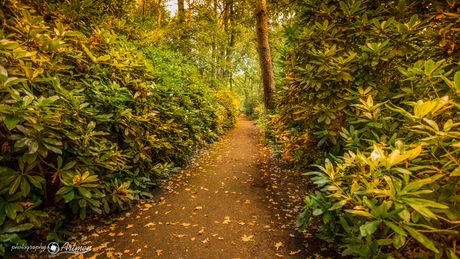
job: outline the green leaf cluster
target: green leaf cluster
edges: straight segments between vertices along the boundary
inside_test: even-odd
[[[458,84],[460,80],[458,48],[459,12],[458,5],[453,1],[336,1],[298,1],[295,22],[285,27],[286,47],[282,57],[279,77],[283,79],[277,86],[276,100],[277,106],[268,126],[284,148],[286,157],[299,166],[306,166],[315,161],[319,170],[308,173],[319,190],[306,197],[306,205],[297,223],[303,230],[310,222],[310,218],[323,221],[321,238],[342,245],[345,255],[357,255],[361,258],[409,258],[408,242],[417,242],[420,253],[414,255],[420,258],[457,258],[456,241],[458,236],[460,215],[458,209],[459,157],[458,131],[460,101]]]

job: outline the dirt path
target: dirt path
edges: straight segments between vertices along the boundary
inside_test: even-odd
[[[85,258],[92,256],[99,258],[115,257],[130,258],[263,258],[327,258],[313,252],[319,251],[319,244],[313,245],[313,250],[304,246],[303,236],[295,230],[296,213],[285,209],[277,202],[272,181],[266,181],[271,177],[261,161],[263,157],[261,146],[257,142],[258,131],[253,121],[248,120],[245,116],[241,116],[237,125],[218,142],[213,145],[209,152],[189,168],[167,180],[164,188],[154,192],[154,198],[121,214],[120,220],[110,225],[83,226],[91,231],[86,234],[95,252],[85,254]]]

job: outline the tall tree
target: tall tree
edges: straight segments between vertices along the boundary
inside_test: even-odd
[[[162,15],[160,7],[161,5],[161,1],[163,0],[158,0],[157,11],[159,16],[158,17],[158,30],[162,29],[161,28],[161,17]]]
[[[273,68],[272,65],[270,50],[268,38],[268,14],[267,9],[266,0],[256,0],[256,8],[257,30],[257,37],[259,60],[263,84],[264,96],[264,103],[266,111],[272,107],[272,93],[275,89]]]
[[[188,53],[187,49],[187,45],[185,42],[186,38],[187,30],[184,25],[185,19],[185,13],[184,0],[178,0],[178,21],[181,29],[183,30],[180,37],[180,51],[184,54]]]
[[[232,56],[234,45],[234,30],[233,26],[234,14],[234,7],[233,0],[230,2],[229,11],[229,16],[228,20],[229,30],[230,35],[229,36],[229,42],[227,50],[227,66],[228,66],[227,70],[230,88],[232,91],[232,76],[233,74],[230,68],[231,66]]]

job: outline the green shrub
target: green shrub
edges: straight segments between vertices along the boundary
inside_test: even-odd
[[[321,1],[312,0],[298,3],[296,19],[292,25],[285,27],[286,47],[281,62],[280,77],[283,81],[277,85],[277,93],[275,97],[277,118],[274,124],[278,124],[275,135],[288,137],[290,143],[300,147],[308,143],[308,149],[320,149],[325,153],[339,154],[343,152],[344,144],[341,140],[340,132],[342,127],[347,127],[349,117],[357,111],[353,105],[360,99],[365,99],[371,94],[378,103],[390,100],[395,104],[404,106],[404,102],[449,95],[453,91],[444,82],[437,83],[441,78],[430,78],[417,92],[413,91],[414,81],[402,81],[404,74],[399,71],[413,66],[417,61],[433,60],[436,64],[444,60],[445,72],[458,69],[458,40],[457,6],[453,2],[421,1],[339,1],[335,0]],[[316,152],[304,151],[293,161],[304,166],[316,160]],[[371,129],[379,131],[374,125],[370,124]],[[438,88],[433,89],[432,83]]]
[[[391,139],[385,137],[391,130],[383,130],[381,141],[367,146],[359,142],[366,139],[365,133],[357,131],[351,124],[349,129],[343,129],[342,136],[347,145],[348,153],[332,162],[327,158],[324,163],[316,165],[320,170],[308,173],[316,185],[321,188],[321,192],[311,193],[306,199],[307,204],[296,225],[305,229],[311,215],[316,220],[322,219],[324,224],[318,236],[329,241],[344,244],[346,248],[343,255],[356,254],[363,258],[381,258],[400,257],[402,247],[412,238],[423,245],[426,249],[417,249],[430,258],[440,258],[444,255],[448,258],[456,258],[455,243],[458,238],[460,212],[458,208],[459,196],[460,169],[458,158],[460,132],[457,127],[460,123],[458,115],[459,102],[446,97],[431,101],[420,101],[414,104],[410,112],[391,105],[374,104],[370,96],[360,109],[370,111],[381,108],[379,114],[374,119],[374,123],[384,123],[397,117],[400,124],[398,133],[394,133]],[[366,114],[356,120],[367,120]],[[396,112],[402,116],[392,114]]]
[[[320,189],[306,198],[306,205],[297,222],[301,230],[308,224],[311,216],[324,223],[318,236],[345,248],[344,254],[354,254],[362,258],[409,258],[409,240],[419,244],[414,255],[420,258],[457,258],[456,244],[460,215],[457,208],[458,198],[459,147],[458,140],[460,72],[458,72],[459,6],[453,1],[318,1],[298,1],[296,21],[285,29],[287,45],[283,56],[281,74],[283,82],[277,86],[275,115],[270,120],[269,127],[284,147],[289,158],[299,166],[307,166],[315,160],[320,170],[308,174]]]

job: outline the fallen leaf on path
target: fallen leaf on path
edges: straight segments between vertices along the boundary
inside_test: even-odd
[[[109,233],[109,236],[115,236],[115,233]]]
[[[156,252],[158,256],[161,255],[161,254],[163,250],[156,250]]]
[[[197,238],[194,237],[190,239],[192,240],[190,241],[193,241]]]
[[[202,206],[198,206],[193,209],[195,210],[201,210],[202,208]]]
[[[132,239],[131,243],[132,242],[133,243],[137,241],[138,240]]]
[[[131,234],[131,236],[137,236],[139,234]]]
[[[202,243],[207,243],[209,240],[209,238],[208,238],[204,240],[203,239]]]
[[[136,253],[142,252],[141,251],[141,249],[138,249]]]
[[[182,223],[181,225],[185,227],[187,227],[191,225],[191,223]]]
[[[299,250],[294,252],[292,251],[291,250],[290,255],[294,255],[301,252],[301,250]]]
[[[97,246],[99,247],[95,247],[91,250],[95,252],[96,252],[100,250],[101,248],[102,250],[102,246]]]
[[[96,227],[93,225],[91,225],[87,227],[87,230],[88,232],[94,229]]]
[[[197,233],[201,235],[201,233],[202,235],[204,231],[204,227]]]
[[[278,257],[283,257],[283,255],[278,254],[274,254]]]
[[[106,256],[109,258],[113,257],[113,252],[107,252]]]
[[[230,217],[226,216],[224,222],[223,220],[223,224],[227,224],[231,222],[230,219]]]
[[[144,224],[144,227],[150,227],[155,226],[155,223],[151,222],[149,224],[148,222],[145,226]]]
[[[121,232],[116,235],[118,236],[123,236],[125,234]]]
[[[244,235],[242,238],[243,241],[246,242],[251,241],[249,242],[254,242],[253,237],[255,236],[252,235],[248,236]]]
[[[214,237],[218,235],[219,234],[212,234],[212,237]]]
[[[126,228],[128,229],[134,226],[132,224],[128,224],[128,226]]]
[[[294,238],[295,236],[296,235],[290,234],[290,236]]]
[[[246,223],[242,222],[237,222],[241,225],[244,225]]]
[[[279,248],[279,247],[283,246],[282,242],[277,243],[275,245],[277,251]]]
[[[129,250],[124,250],[124,253],[129,253],[131,251]]]
[[[184,234],[180,234],[178,235],[174,234],[174,236],[180,238],[188,236]]]
[[[150,228],[149,231],[153,231],[157,229],[155,228]]]

